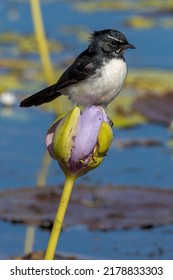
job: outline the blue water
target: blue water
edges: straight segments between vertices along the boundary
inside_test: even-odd
[[[147,230],[138,229],[126,230],[116,230],[104,232],[96,231],[89,231],[83,227],[77,226],[73,228],[63,231],[60,237],[57,253],[61,253],[70,256],[74,255],[80,259],[123,259],[121,260],[153,259],[157,260],[160,259],[172,259],[173,251],[173,244],[172,239],[173,229],[173,225],[162,227],[157,227]],[[24,255],[24,242],[26,235],[27,227],[20,225],[12,225],[4,222],[0,222],[1,231],[0,240],[0,259],[5,259],[19,255]],[[34,249],[39,251],[41,250],[45,250],[48,242],[49,234],[47,231],[36,229],[35,234]]]
[[[153,68],[172,69],[173,64],[172,47],[173,43],[172,28],[166,29],[158,25],[154,28],[146,29],[132,29],[125,26],[124,21],[134,15],[150,14],[150,10],[143,12],[133,9],[128,11],[109,11],[86,13],[75,10],[75,1],[41,1],[46,34],[49,38],[61,41],[64,45],[64,50],[60,53],[51,53],[52,60],[56,66],[65,59],[72,58],[78,54],[87,46],[87,42],[81,42],[75,33],[66,31],[79,26],[86,32],[107,28],[113,28],[118,29],[125,33],[131,43],[136,44],[137,50],[127,52],[126,57],[130,72],[131,67],[136,68],[142,68],[146,67]],[[171,136],[170,131],[161,125],[146,124],[130,129],[115,129],[115,139],[109,152],[101,166],[79,179],[78,183],[87,183],[104,187],[105,184],[120,184],[129,186],[137,186],[156,188],[172,189],[173,176],[172,169],[173,165],[171,148],[167,144]],[[35,187],[45,149],[45,135],[54,118],[51,113],[45,113],[39,109],[22,109],[17,106],[12,109],[0,109],[0,190],[23,187]],[[78,226],[63,231],[58,248],[60,252],[74,254],[88,258],[109,259],[171,259],[173,254],[172,237],[173,229],[171,225],[145,230],[137,229],[102,232],[96,231],[89,231],[83,227]],[[25,35],[33,33],[33,28],[29,5],[29,1],[7,1],[0,2],[0,32],[10,31]],[[26,226],[0,222],[0,258],[5,259],[11,256],[23,254]],[[163,145],[154,147],[138,147],[119,149],[116,145],[116,140],[141,137],[149,139],[159,139]],[[14,45],[0,44],[0,57],[13,58],[39,59],[38,54],[21,54]],[[48,175],[47,184],[56,185],[64,183],[64,176],[56,162],[52,162]],[[47,244],[49,233],[36,228],[34,250],[44,250]],[[157,21],[167,16],[159,15]]]

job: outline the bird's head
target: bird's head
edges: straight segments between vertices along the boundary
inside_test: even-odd
[[[101,51],[105,53],[106,55],[114,57],[122,57],[123,55],[124,50],[128,49],[129,48],[134,49],[135,47],[134,45],[130,44],[126,38],[120,31],[110,29],[107,29],[99,31],[94,31],[91,36],[90,41],[89,49],[92,53],[93,50],[95,52],[100,50]]]

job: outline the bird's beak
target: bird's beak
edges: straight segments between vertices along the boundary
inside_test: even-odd
[[[126,49],[130,48],[131,49],[135,49],[137,48],[133,45],[128,43],[129,44],[127,44],[123,47]]]

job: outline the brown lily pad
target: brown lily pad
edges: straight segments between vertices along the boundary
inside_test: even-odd
[[[144,96],[138,98],[134,101],[133,108],[134,109],[142,114],[147,117],[150,121],[155,122],[161,123],[165,125],[170,125],[173,119],[173,92],[171,91],[166,94],[162,95],[148,94]]]
[[[95,187],[75,186],[73,191],[67,211],[63,227],[70,227],[78,224],[82,224],[93,230],[104,230],[128,228],[138,227],[147,228],[158,225],[173,223],[173,190],[147,189],[138,187],[112,186],[108,186],[103,188],[99,187]],[[30,224],[46,228],[51,228],[55,216],[62,191],[62,188],[58,187],[48,187],[44,188],[33,188],[9,190],[0,193],[0,219],[17,223],[21,223]]]
[[[28,254],[21,256],[16,256],[9,259],[18,260],[43,260],[45,255],[45,251],[35,251],[33,252],[32,252]],[[78,256],[70,254],[55,254],[55,255],[54,259],[57,260],[70,260],[85,259],[80,257],[82,256]]]
[[[129,148],[141,146],[144,147],[163,146],[163,142],[157,139],[153,139],[141,138],[132,139],[128,138],[129,139],[117,139],[115,142],[115,146],[119,148]]]

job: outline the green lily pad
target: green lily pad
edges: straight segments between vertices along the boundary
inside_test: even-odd
[[[152,69],[140,69],[134,70],[136,69],[130,69],[128,74],[127,76],[126,83],[125,87],[134,89],[136,93],[136,95],[142,94],[148,92],[154,92],[152,93],[162,94],[172,90],[173,86],[173,81],[172,76],[173,78],[173,71],[171,70]]]
[[[106,1],[102,0],[98,1],[93,1],[90,0],[86,1],[78,1],[78,2],[74,4],[76,9],[81,12],[93,12],[97,11],[116,10],[137,10],[138,12],[142,10],[146,11],[147,8],[149,11],[153,10],[160,11],[165,10],[166,5],[166,9],[171,11],[173,7],[172,1],[165,1],[167,2],[160,0],[155,1],[145,0],[136,0],[132,1],[126,0],[117,1],[111,0]]]
[[[38,46],[36,38],[34,34],[29,34],[25,35],[12,32],[3,32],[5,33],[1,33],[0,36],[1,45],[7,45],[5,46],[11,45],[16,46],[17,50],[22,54],[34,53],[38,53]],[[62,51],[63,47],[63,45],[59,42],[47,39],[49,50],[52,52],[58,52]]]
[[[156,24],[156,22],[154,18],[150,18],[142,16],[134,16],[128,19],[126,19],[125,24],[126,25],[129,27],[135,28],[138,29],[145,29],[154,27]]]

